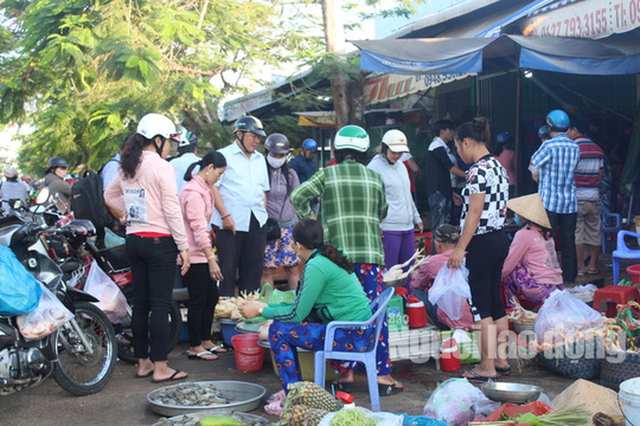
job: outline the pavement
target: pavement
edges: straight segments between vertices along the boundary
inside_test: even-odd
[[[41,424],[77,426],[94,425],[152,425],[161,417],[150,410],[145,395],[166,384],[152,384],[150,379],[135,379],[136,366],[119,361],[111,382],[99,393],[84,397],[74,397],[62,390],[53,379],[47,380],[40,386],[9,395],[0,397],[0,424],[7,426],[30,426]],[[423,407],[436,386],[446,379],[459,376],[467,366],[455,373],[436,371],[434,359],[422,364],[407,360],[394,363],[392,374],[406,386],[404,392],[381,399],[382,410],[395,413],[422,414]],[[230,380],[244,381],[260,384],[267,389],[267,396],[280,390],[280,383],[273,371],[269,357],[265,356],[264,369],[254,373],[242,373],[237,370],[233,352],[221,355],[217,361],[190,360],[185,354],[189,344],[181,343],[169,354],[169,365],[188,372],[190,380],[197,381]],[[574,382],[549,371],[530,360],[522,360],[519,366],[517,360],[511,360],[513,372],[505,381],[538,385],[551,400]],[[577,284],[604,279],[606,284],[611,284],[612,277],[610,256],[603,256],[600,265],[601,275],[579,277]],[[356,376],[354,395],[356,403],[365,407],[370,407],[365,375],[361,373]],[[631,263],[622,263],[621,278],[629,278],[625,270]],[[264,412],[260,407],[252,413],[263,416]],[[275,422],[277,417],[264,416]]]

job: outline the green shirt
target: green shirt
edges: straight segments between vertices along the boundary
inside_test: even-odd
[[[349,273],[315,250],[305,265],[303,277],[298,290],[296,300],[290,304],[282,304],[270,305],[263,309],[262,316],[267,319],[272,319],[284,322],[303,322],[312,311],[323,324],[333,320],[346,321],[365,321],[371,318],[370,302],[365,293],[362,286],[354,273]]]
[[[384,254],[381,237],[380,222],[386,217],[388,208],[383,181],[379,174],[352,160],[346,160],[339,164],[320,170],[294,190],[291,196],[291,202],[298,216],[302,219],[311,218],[313,213],[308,203],[317,196],[321,197],[319,219],[324,228],[326,241],[342,249],[353,263],[384,265]]]

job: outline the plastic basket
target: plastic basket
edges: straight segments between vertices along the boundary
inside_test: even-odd
[[[565,356],[564,349],[560,350],[553,350],[550,354],[545,352],[538,353],[536,359],[541,365],[550,370],[558,373],[565,377],[575,380],[580,379],[591,380],[600,378],[601,368],[601,360],[595,356],[596,353],[593,341],[580,342],[580,344],[586,344],[583,355],[579,357],[569,357]],[[568,346],[576,354],[576,342]]]
[[[606,359],[602,361],[600,381],[602,385],[618,391],[620,385],[623,381],[640,376],[640,355],[635,353],[627,352],[623,361],[621,362],[613,363]]]

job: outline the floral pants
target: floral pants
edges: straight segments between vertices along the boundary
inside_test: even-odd
[[[502,280],[502,284],[504,289],[506,306],[513,309],[513,304],[510,300],[514,297],[521,301],[528,301],[534,304],[539,305],[545,301],[553,290],[557,289],[562,290],[564,289],[563,285],[556,285],[539,283],[531,276],[529,272],[522,264],[518,264],[510,274]]]

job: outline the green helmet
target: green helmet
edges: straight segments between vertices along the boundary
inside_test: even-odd
[[[334,141],[334,146],[336,150],[348,149],[352,149],[359,152],[366,152],[370,145],[370,141],[368,133],[361,127],[354,125],[347,125],[340,129],[336,135]]]

